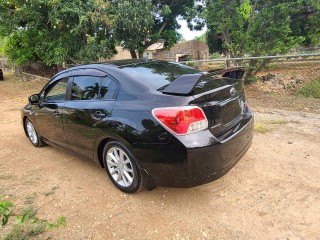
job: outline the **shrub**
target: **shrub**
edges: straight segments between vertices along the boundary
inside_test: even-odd
[[[299,93],[307,97],[320,98],[320,78],[319,78],[317,79],[316,79],[303,85],[299,90],[298,93]]]

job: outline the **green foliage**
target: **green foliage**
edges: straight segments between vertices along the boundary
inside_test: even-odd
[[[240,3],[239,7],[237,9],[238,14],[245,20],[248,21],[250,17],[252,9],[252,4],[251,6],[250,0],[245,0],[241,3]]]
[[[204,25],[204,21],[199,19],[192,21],[203,7],[196,3],[202,1],[196,0],[177,1],[173,0],[120,0],[116,1],[98,0],[76,0],[72,1],[66,0],[9,0],[0,2],[0,37],[7,37],[3,50],[5,55],[18,65],[26,64],[37,61],[41,61],[48,65],[67,63],[80,63],[96,61],[100,58],[109,58],[116,52],[114,45],[116,41],[132,52],[137,51],[141,54],[146,47],[160,39],[165,39],[165,46],[170,47],[180,40],[182,36],[175,30],[180,27],[177,22],[178,16],[187,20],[190,27],[195,29],[200,28]]]
[[[15,224],[9,232],[5,234],[1,235],[1,239],[6,240],[23,240],[32,239],[38,235],[46,231],[46,227],[44,224],[38,223],[33,224],[27,223],[25,224]]]
[[[207,33],[203,33],[202,35],[198,36],[195,37],[194,40],[205,41],[206,41]]]
[[[107,16],[108,4],[102,0],[88,0],[84,1],[80,0],[71,1],[65,0],[54,0],[50,1],[42,0],[12,0],[0,2],[0,36],[6,36],[7,40],[4,49],[5,54],[12,60],[19,65],[36,61],[41,61],[49,65],[66,63],[97,61],[100,56],[106,58],[111,56],[115,53],[114,42],[111,33],[111,22]]]
[[[131,1],[125,0],[120,0],[111,2],[112,9],[112,13],[114,16],[114,28],[113,30],[117,40],[120,42],[123,47],[131,51],[133,57],[136,57],[134,51],[138,51],[141,53],[145,48],[161,39],[165,40],[165,47],[170,47],[183,38],[176,30],[180,27],[177,21],[177,17],[181,17],[187,20],[190,28],[199,29],[204,25],[204,21],[196,21],[193,25],[192,21],[200,10],[195,7],[197,2],[202,2],[198,0],[187,0],[183,1],[169,0],[135,0]]]
[[[2,219],[2,226],[6,225],[8,222],[9,218],[12,214],[11,209],[13,205],[12,203],[7,201],[5,202],[0,201],[0,215]]]
[[[180,28],[180,26],[177,21],[178,17],[186,20],[190,29],[201,30],[204,26],[204,20],[198,17],[203,9],[203,5],[201,4],[202,0],[186,0],[182,1],[170,0],[152,0],[154,7],[155,5],[154,13],[154,17],[155,23],[152,29],[150,37],[153,43],[158,39],[165,39],[165,47],[171,47],[177,42],[182,40],[182,37],[176,30]]]
[[[207,22],[210,35],[208,35],[208,42],[215,42],[217,46],[214,47],[216,51],[220,49],[232,57],[240,57],[246,54],[253,56],[269,55],[284,54],[293,48],[302,45],[306,38],[304,34],[294,34],[292,27],[293,23],[291,18],[301,9],[303,0],[295,0],[291,1],[281,0],[267,0],[263,1],[255,0],[243,0],[245,1],[232,0],[228,1],[224,0],[207,0],[207,7],[204,16]],[[254,60],[249,63],[249,70],[247,73],[247,78],[255,74],[268,64],[268,60]],[[313,26],[319,26],[314,24]]]
[[[261,1],[255,0],[251,1],[247,0],[240,2],[236,0],[232,0],[227,4],[225,0],[211,1],[209,0],[205,17],[207,20],[209,29],[216,37],[222,39],[222,47],[227,50],[232,57],[242,56],[246,53],[253,56],[266,55],[270,55],[284,53],[296,46],[303,41],[303,37],[297,36],[291,36],[290,17],[294,12],[296,5],[293,1],[289,2],[284,0],[269,0]]]
[[[35,54],[37,47],[37,42],[40,40],[37,32],[30,29],[31,30],[22,30],[15,32],[12,33],[10,37],[8,37],[6,42],[5,42],[3,50],[5,55],[10,59],[15,61],[14,62],[18,65],[20,65],[32,62],[38,60],[36,53]]]
[[[307,97],[320,98],[320,78],[319,78],[305,84],[299,89],[298,93],[299,93]]]
[[[260,80],[257,76],[253,75],[246,78],[246,79],[248,83],[254,83],[259,81]]]
[[[298,7],[295,12],[291,17],[291,22],[290,26],[292,30],[292,36],[304,36],[303,46],[319,46],[320,44],[320,1],[316,0],[300,0]]]
[[[1,38],[0,36],[0,57],[3,57],[4,55],[4,46],[6,39],[5,38]]]
[[[170,47],[172,46],[179,41],[183,40],[182,39],[182,35],[174,30],[169,30],[171,29],[167,30],[166,30],[161,33],[159,38],[165,40],[165,47]]]
[[[217,53],[217,52],[221,54],[224,51],[223,44],[221,37],[220,37],[213,31],[209,29],[208,30],[206,34],[206,41],[208,45],[209,51],[211,53]]]
[[[126,0],[119,0],[113,2],[111,6],[114,17],[114,29],[113,29],[116,39],[121,42],[121,45],[126,49],[133,51],[137,50],[143,52],[146,39],[150,30],[154,23],[153,14],[153,6],[151,0],[134,0],[130,1]]]
[[[66,218],[62,216],[58,217],[55,223],[51,223],[46,220],[43,220],[36,217],[37,212],[31,209],[27,209],[21,214],[15,214],[12,210],[13,204],[8,201],[0,201],[0,214],[2,226],[6,226],[12,216],[16,218],[16,222],[10,232],[4,235],[0,235],[2,239],[27,239],[30,237],[35,236],[46,231],[47,230],[51,230],[55,228],[59,228],[61,226],[66,226],[67,224]]]

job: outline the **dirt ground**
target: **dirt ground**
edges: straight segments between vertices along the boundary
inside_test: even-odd
[[[116,189],[109,180],[105,172],[91,161],[62,151],[53,147],[34,148],[24,134],[20,120],[20,110],[26,102],[27,96],[40,90],[44,83],[32,82],[20,82],[15,76],[0,83],[0,198],[13,201],[16,211],[29,207],[38,210],[38,217],[54,221],[60,214],[67,218],[67,226],[40,235],[37,239],[257,239],[320,239],[320,125],[319,100],[301,99],[308,109],[304,111],[287,111],[292,109],[280,104],[269,105],[256,97],[254,90],[248,91],[249,103],[255,111],[256,123],[252,147],[231,171],[217,181],[198,187],[187,189],[158,188],[152,191],[145,190],[134,195],[125,194]],[[9,230],[12,220],[7,228],[0,228],[0,233]]]

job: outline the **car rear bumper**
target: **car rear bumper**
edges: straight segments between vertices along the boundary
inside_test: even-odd
[[[254,122],[251,110],[249,115],[240,129],[226,139],[222,141],[215,142],[206,146],[191,148],[187,148],[186,159],[184,163],[176,164],[166,164],[165,168],[162,163],[162,170],[155,174],[151,174],[156,186],[177,187],[192,187],[204,184],[215,180],[221,177],[225,174],[242,158],[249,148],[252,142],[253,132],[253,124]]]
[[[253,118],[246,126],[233,137],[227,141],[222,143],[198,149],[188,150],[188,177],[189,181],[187,187],[191,187],[201,185],[215,180],[221,177],[234,167],[237,162],[243,157],[251,145],[252,143],[252,138]]]

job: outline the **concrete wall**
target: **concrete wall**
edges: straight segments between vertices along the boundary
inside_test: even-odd
[[[131,59],[131,56],[130,51],[126,50],[122,50],[124,49],[120,46],[116,46],[116,49],[118,53],[111,58],[109,59],[112,60],[116,60]]]
[[[171,47],[172,48],[167,48],[159,50],[156,51],[155,59],[171,61],[176,61],[178,57],[184,56],[188,56],[189,59],[208,59],[209,54],[209,50],[207,45],[206,42],[197,40],[192,40],[184,42],[178,43]]]

